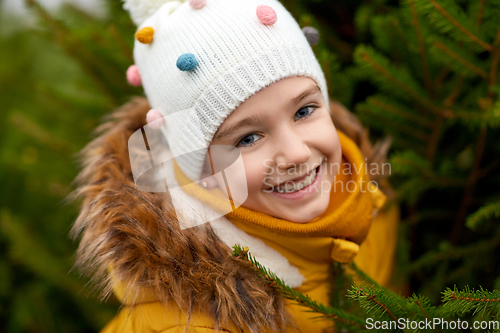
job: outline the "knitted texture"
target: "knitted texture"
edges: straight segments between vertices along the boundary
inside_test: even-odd
[[[207,0],[203,7],[197,10],[186,1],[166,1],[158,8],[160,1],[146,0],[128,0],[124,7],[129,10],[139,29],[151,26],[154,30],[152,43],[146,44],[135,41],[134,58],[140,73],[144,90],[152,108],[157,109],[166,119],[161,129],[165,136],[173,156],[185,174],[193,181],[199,180],[207,150],[218,128],[237,106],[263,88],[283,78],[294,76],[304,76],[312,78],[321,89],[325,103],[329,105],[326,80],[319,64],[302,30],[288,11],[276,0]],[[274,24],[262,24],[256,9],[262,5],[269,6],[277,16]],[[181,56],[188,53],[193,54],[197,63],[178,61]]]

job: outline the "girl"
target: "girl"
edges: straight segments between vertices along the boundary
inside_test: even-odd
[[[377,153],[369,146],[366,134],[347,111],[329,101],[325,78],[303,31],[285,8],[276,0],[139,1],[129,0],[124,4],[138,28],[134,50],[135,66],[129,72],[129,79],[142,82],[147,98],[136,98],[113,114],[110,121],[98,128],[100,135],[82,151],[84,167],[76,180],[79,186],[71,196],[85,198],[73,231],[74,236],[82,235],[76,263],[94,272],[94,278],[102,283],[105,298],[113,291],[124,307],[101,332],[333,332],[330,321],[318,320],[265,283],[246,263],[230,255],[233,244],[248,246],[252,255],[291,286],[327,305],[331,263],[354,261],[378,282],[388,286],[392,268],[398,212],[397,207],[382,209],[387,200],[375,181],[383,182],[381,175],[368,176],[384,159],[387,143]],[[150,169],[154,176],[144,180],[141,166],[141,157],[151,162]],[[236,150],[237,158],[219,171],[216,165]],[[160,146],[150,135],[156,126],[166,142]],[[217,146],[234,148],[224,156],[211,153]],[[154,187],[168,183],[166,191],[148,190],[146,184]],[[138,137],[146,140],[143,150],[134,143]],[[374,162],[369,168],[365,156]]]

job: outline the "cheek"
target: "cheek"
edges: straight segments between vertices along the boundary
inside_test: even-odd
[[[342,150],[339,137],[338,138],[338,134],[335,130],[334,136],[333,134],[332,144],[330,149],[335,163],[340,164],[342,156]]]
[[[250,158],[244,159],[245,164],[245,172],[247,181],[248,191],[251,193],[260,191],[264,185],[265,177],[266,177],[265,170],[266,170],[264,162],[256,158],[252,158],[248,157]]]
[[[310,138],[311,145],[318,150],[321,154],[326,155],[331,162],[336,162],[340,163],[341,157],[342,156],[341,151],[340,141],[335,127],[333,123],[329,117],[325,119],[320,119],[309,126],[311,127],[306,129],[306,133]]]

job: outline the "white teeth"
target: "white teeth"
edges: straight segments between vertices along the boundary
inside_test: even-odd
[[[308,186],[315,180],[316,176],[316,169],[314,169],[311,174],[304,179],[304,180],[299,183],[295,183],[287,182],[286,184],[274,189],[274,191],[281,193],[288,193],[297,191],[303,189],[303,188]]]

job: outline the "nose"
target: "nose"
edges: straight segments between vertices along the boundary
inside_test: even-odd
[[[277,138],[275,146],[276,150],[275,160],[277,164],[277,168],[285,170],[297,168],[297,170],[300,170],[301,166],[309,160],[311,156],[311,151],[303,134],[293,129],[288,128]]]

